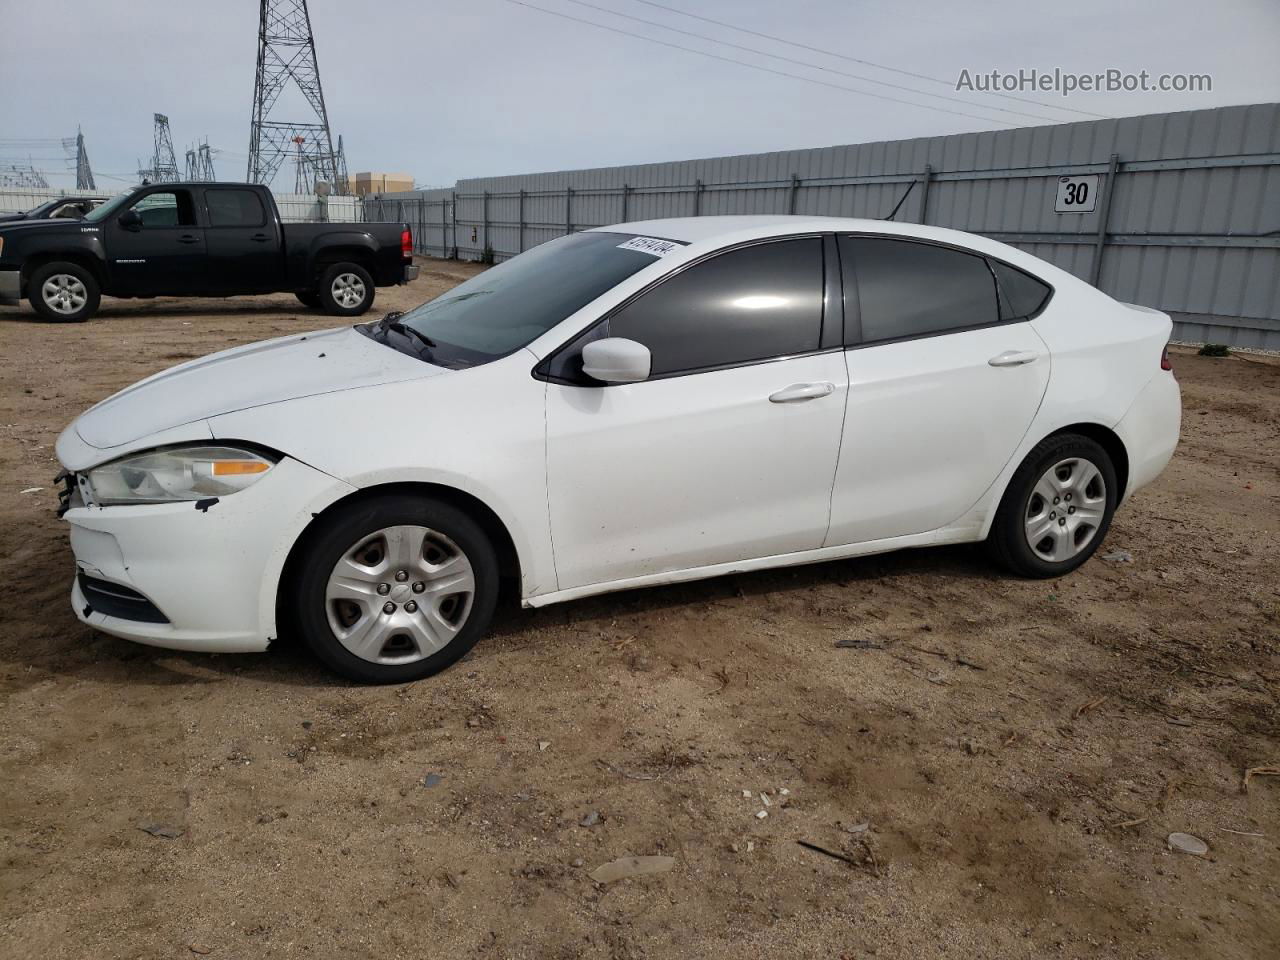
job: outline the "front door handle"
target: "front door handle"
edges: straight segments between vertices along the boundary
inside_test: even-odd
[[[989,365],[999,367],[1023,365],[1035,361],[1039,355],[1033,351],[1025,351],[1007,350],[989,359]]]
[[[793,384],[770,395],[769,400],[774,403],[800,402],[828,396],[834,391],[834,385],[830,382],[816,382]]]
[[[192,235],[183,235],[178,238],[178,242],[188,244],[198,243],[200,239],[199,237]]]

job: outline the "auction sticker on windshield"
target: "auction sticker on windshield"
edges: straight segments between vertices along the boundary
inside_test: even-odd
[[[647,237],[637,237],[618,245],[618,249],[627,249],[640,251],[658,257],[662,257],[678,249],[682,245],[677,242]]]

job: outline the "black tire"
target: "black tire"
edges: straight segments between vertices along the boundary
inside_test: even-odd
[[[296,574],[286,581],[282,606],[304,640],[320,661],[337,673],[356,682],[370,684],[405,683],[435,674],[463,657],[489,628],[498,598],[499,568],[496,552],[479,524],[463,511],[448,503],[406,494],[391,494],[340,508],[322,521],[303,546]],[[413,643],[408,635],[390,637],[380,649],[380,655],[421,656],[412,662],[382,663],[361,657],[344,646],[335,633],[329,616],[341,616],[341,599],[331,608],[326,596],[329,579],[338,561],[370,543],[387,545],[374,536],[385,529],[402,525],[424,527],[443,537],[426,545],[429,552],[444,542],[461,552],[469,563],[475,580],[469,608],[456,634],[438,651],[426,656],[398,645]],[[387,585],[394,590],[386,601],[399,600],[402,607],[394,616],[408,616],[408,601],[427,594],[410,593],[401,598],[394,592],[403,588],[389,569]],[[414,616],[426,616],[425,608]],[[446,604],[457,598],[443,599]]]
[[[320,305],[326,313],[342,316],[354,316],[363,315],[374,303],[375,289],[371,276],[365,268],[357,264],[347,262],[332,265],[322,273],[318,293]],[[339,302],[335,294],[335,283],[345,276],[355,278],[362,285],[361,298],[348,306]]]
[[[1003,497],[988,538],[988,548],[997,562],[1016,575],[1031,578],[1050,578],[1065,575],[1085,563],[1101,545],[1109,528],[1120,494],[1114,464],[1105,449],[1093,439],[1077,434],[1058,434],[1045,439],[1032,449],[1014,474]],[[1068,493],[1060,493],[1059,500],[1047,501],[1036,489],[1037,483],[1056,465],[1073,460],[1096,467],[1103,487],[1104,502],[1096,525],[1078,521],[1074,529],[1069,525],[1076,510]],[[1059,560],[1051,559],[1047,554],[1059,536],[1068,539],[1068,549],[1079,551]],[[1026,525],[1039,515],[1049,531],[1039,540],[1040,550],[1030,542],[1032,535]],[[1065,467],[1058,476],[1070,481],[1088,473],[1074,474],[1075,467]],[[1081,503],[1077,490],[1076,502]]]
[[[295,294],[296,298],[305,306],[312,308],[319,308],[321,305],[320,295],[315,291],[297,291]]]
[[[79,264],[55,261],[40,266],[33,271],[27,281],[28,300],[34,310],[44,319],[51,322],[84,322],[99,309],[101,294],[99,284],[91,272]],[[44,290],[46,283],[52,281],[67,291],[66,307],[61,307],[46,299]]]

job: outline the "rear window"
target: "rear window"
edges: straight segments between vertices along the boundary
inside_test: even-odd
[[[263,226],[266,222],[265,210],[257,193],[249,190],[229,189],[212,189],[205,192],[210,225],[215,227],[224,226]]]
[[[847,290],[856,282],[863,343],[869,343],[931,335],[997,323],[1000,319],[996,283],[984,257],[928,243],[869,237],[840,237],[839,243]]]

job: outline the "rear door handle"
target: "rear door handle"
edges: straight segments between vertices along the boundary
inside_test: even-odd
[[[199,237],[192,235],[183,235],[178,238],[178,242],[188,244],[198,243],[201,239]]]
[[[988,364],[996,367],[1017,366],[1033,362],[1039,357],[1035,351],[1025,351],[1007,350],[989,359]]]
[[[830,395],[834,390],[834,385],[829,382],[816,382],[793,384],[770,395],[769,400],[774,403],[785,403],[806,401],[823,397]]]
[[[257,234],[250,237],[251,240],[255,242],[266,242],[271,238],[264,234]]]

